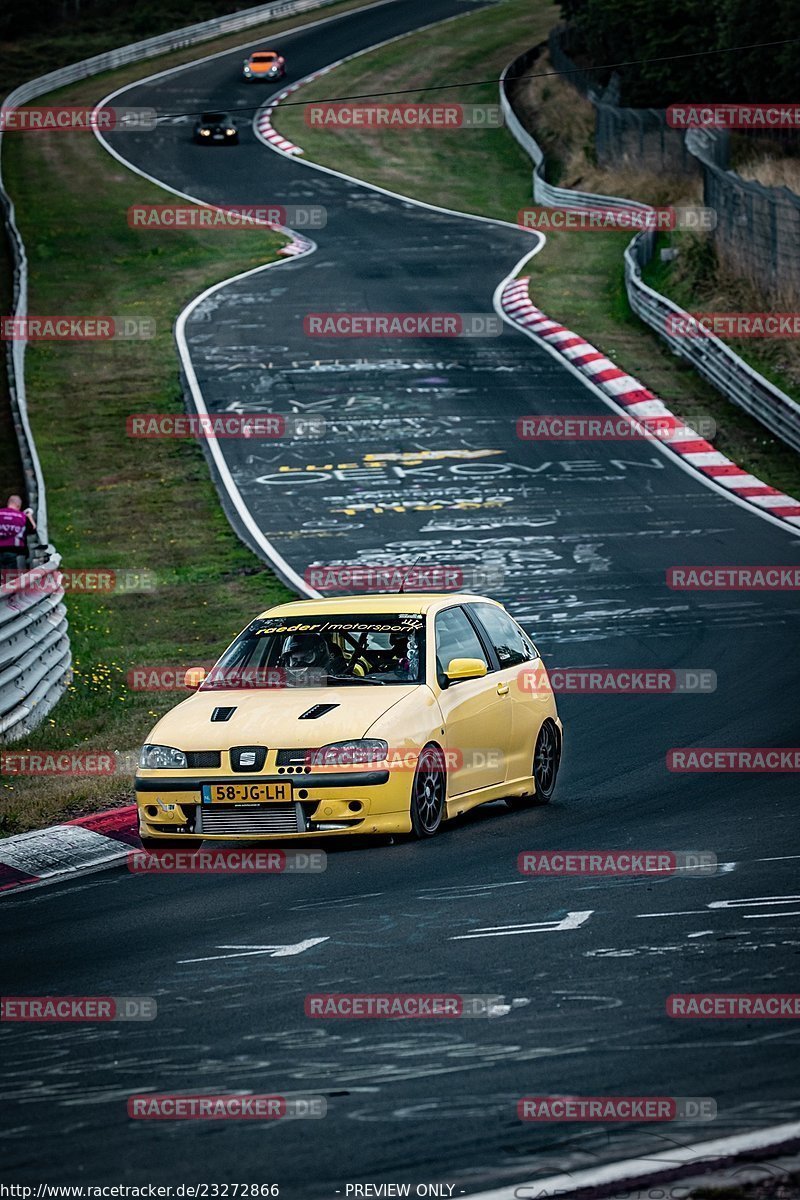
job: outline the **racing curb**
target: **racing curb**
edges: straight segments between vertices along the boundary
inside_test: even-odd
[[[503,311],[517,324],[552,348],[633,418],[655,418],[669,432],[658,440],[688,465],[750,505],[800,529],[800,501],[768,485],[730,460],[669,410],[665,404],[638,380],[616,367],[614,363],[594,346],[566,327],[550,319],[534,305],[529,295],[530,277],[520,277],[507,284],[500,299]]]
[[[90,869],[124,860],[130,848],[140,849],[136,805],[127,805],[55,825],[44,829],[31,831],[0,840],[0,893],[69,877]]]
[[[267,106],[257,114],[255,124],[258,133],[272,145],[288,155],[298,155],[304,153],[303,149],[285,138],[273,128],[271,118],[272,113],[280,102],[284,101],[300,87],[328,73],[337,64],[331,64],[306,77],[301,81],[286,88],[271,98]]]
[[[532,301],[529,294],[530,277],[520,276],[508,282],[500,297],[500,307],[513,323],[544,343],[605,394],[609,401],[634,418],[658,418],[659,426],[670,431],[656,439],[687,466],[752,509],[791,527],[800,529],[800,501],[768,485],[733,462],[668,409],[664,402],[637,379],[617,367],[609,358],[579,335],[547,317]],[[284,138],[272,126],[272,114],[279,104],[300,88],[324,75],[358,55],[351,55],[303,78],[269,99],[266,106],[255,115],[254,126],[257,136],[288,156],[304,155],[303,149]]]

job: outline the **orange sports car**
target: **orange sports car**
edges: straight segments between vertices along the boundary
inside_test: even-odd
[[[285,58],[272,50],[261,50],[253,53],[243,62],[243,78],[247,81],[272,81],[281,79],[286,76]]]

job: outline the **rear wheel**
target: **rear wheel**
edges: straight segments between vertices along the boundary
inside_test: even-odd
[[[547,719],[540,729],[533,755],[532,773],[536,789],[534,794],[506,798],[510,808],[523,808],[549,803],[554,793],[560,758],[560,748],[558,732],[553,722]]]
[[[446,778],[444,759],[440,750],[435,745],[427,745],[421,753],[417,765],[411,791],[410,811],[413,836],[420,840],[434,836],[440,826],[445,812]]]

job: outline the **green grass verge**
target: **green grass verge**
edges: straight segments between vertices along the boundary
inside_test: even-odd
[[[133,203],[166,203],[171,196],[118,165],[89,134],[50,135],[4,137],[3,170],[30,260],[30,313],[138,315],[154,318],[158,336],[144,342],[30,345],[26,373],[31,421],[47,484],[49,534],[69,568],[143,569],[155,572],[160,584],[155,592],[68,597],[67,605],[76,676],[69,692],[36,732],[13,749],[91,749],[129,752],[139,746],[154,720],[181,698],[181,693],[141,693],[127,688],[127,671],[140,665],[189,665],[214,658],[255,613],[292,595],[236,538],[221,510],[201,449],[190,441],[133,441],[125,433],[125,418],[133,411],[183,411],[172,325],[181,308],[201,290],[229,276],[274,259],[285,239],[260,230],[202,234],[139,232],[128,228],[125,211]],[[0,776],[0,837],[133,800],[130,777],[40,778]],[[337,4],[210,41],[99,76],[43,97],[41,103],[92,104],[108,92],[151,73],[251,41],[272,39],[283,30],[364,5],[364,0],[344,0]],[[125,23],[98,32],[96,40],[43,39],[24,76],[125,42]]]
[[[195,442],[133,439],[126,436],[126,417],[133,411],[177,412],[183,407],[172,328],[177,313],[197,293],[214,282],[273,259],[286,239],[265,230],[202,233],[138,231],[128,227],[125,210],[135,202],[165,202],[170,197],[112,160],[90,134],[10,136],[4,148],[4,167],[30,260],[30,313],[142,315],[155,319],[157,334],[152,340],[99,343],[31,343],[26,370],[31,421],[47,483],[50,535],[68,567],[140,568],[155,572],[160,584],[154,592],[73,596],[67,601],[76,675],[70,691],[40,728],[15,750],[85,748],[127,751],[139,745],[156,717],[181,696],[134,692],[125,684],[128,669],[145,664],[189,664],[214,658],[244,623],[260,610],[289,596],[287,589],[237,540],[222,512],[201,450]],[[5,835],[113,804],[131,802],[130,777],[51,779],[6,776],[0,786],[0,834]],[[63,98],[79,105],[99,93],[84,83]]]
[[[497,84],[470,85],[442,92],[434,89],[443,82],[495,77],[514,56],[542,40],[559,18],[555,6],[541,2],[532,7],[529,0],[508,0],[356,58],[305,87],[275,113],[274,123],[281,133],[304,148],[307,158],[410,196],[457,209],[515,221],[519,209],[531,203],[531,163],[505,129],[412,131],[311,128],[304,121],[304,104],[342,95],[389,93],[397,89],[414,89],[396,100],[497,103]],[[690,418],[700,413],[713,417],[717,427],[715,447],[772,485],[800,495],[800,461],[796,455],[697,376],[691,367],[675,358],[661,340],[632,314],[625,291],[622,259],[628,233],[558,232],[548,235],[546,246],[524,270],[532,276],[531,297],[549,316],[576,330],[661,397],[676,414]]]
[[[645,282],[685,309],[698,311],[751,312],[764,310],[764,301],[753,285],[722,270],[708,235],[675,232],[658,236],[655,255],[641,273]],[[731,339],[727,340],[732,349],[750,365],[794,399],[800,402],[800,349],[795,341],[779,339]],[[678,258],[662,263],[659,252],[663,247],[678,250]],[[791,311],[791,300],[781,307]]]
[[[58,24],[41,22],[36,30],[18,37],[0,42],[0,50],[3,60],[3,95],[35,76],[116,48],[241,10],[240,0],[147,0],[130,5],[109,6],[100,10],[91,8]],[[201,49],[210,53],[267,34],[274,35],[283,30],[362,5],[366,0],[341,0],[318,11],[288,17],[204,43]],[[182,59],[170,57],[168,65],[196,57],[199,51],[194,47],[181,52]],[[135,67],[139,74],[145,74],[140,67]]]
[[[2,95],[39,74],[132,42],[239,9],[239,3],[216,3],[206,0],[199,7],[194,0],[171,0],[168,4],[134,5],[87,12],[60,25],[0,43],[3,71]],[[126,68],[96,76],[82,87],[57,90],[48,99],[65,103],[95,103],[103,94],[151,73],[249,42],[275,38],[288,29],[363,6],[367,0],[340,0],[321,9],[275,21],[166,54]],[[24,481],[8,401],[5,369],[0,365],[0,487],[7,493],[24,490]],[[12,268],[6,237],[0,237],[0,312],[10,312]],[[254,88],[253,106],[261,102]],[[43,175],[42,186],[47,186],[47,175]]]

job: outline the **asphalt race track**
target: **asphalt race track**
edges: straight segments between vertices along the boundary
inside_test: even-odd
[[[717,672],[716,691],[692,695],[561,697],[566,755],[553,804],[518,814],[493,804],[447,827],[429,844],[329,844],[326,872],[292,877],[131,875],[124,867],[3,898],[5,993],[157,997],[157,1020],[106,1025],[4,1026],[5,1177],[95,1183],[274,1182],[285,1196],[332,1197],[354,1182],[449,1183],[455,1196],[656,1151],[797,1119],[797,1032],[791,1021],[677,1021],[665,1015],[665,998],[673,992],[792,992],[798,963],[797,778],[790,774],[676,774],[664,765],[669,747],[797,745],[797,606],[791,592],[675,592],[666,587],[666,569],[681,564],[798,564],[799,538],[722,497],[647,443],[526,443],[515,436],[515,420],[526,413],[606,413],[594,394],[525,336],[506,325],[500,337],[425,341],[313,341],[303,334],[303,315],[326,310],[492,313],[495,287],[537,243],[524,231],[418,207],[282,158],[244,128],[239,149],[206,150],[191,145],[188,122],[169,118],[152,134],[114,136],[116,152],[169,187],[215,203],[323,204],[328,224],[313,234],[317,252],[234,282],[195,309],[186,327],[191,357],[209,410],[319,413],[329,424],[323,441],[223,442],[231,473],[261,530],[298,575],[315,562],[445,562],[487,573],[486,591],[507,603],[540,643],[548,666],[703,668]],[[599,848],[713,850],[721,866],[712,878],[528,880],[516,872],[521,850]],[[714,1122],[593,1126],[521,1123],[515,1112],[520,1096],[550,1093],[711,1097],[719,1110]],[[473,6],[454,0],[400,0],[279,39],[295,79],[355,50]],[[136,1122],[126,1116],[131,1093],[239,1091],[327,1098],[324,1120],[285,1122]],[[392,1022],[316,1020],[304,1016],[304,996],[320,992],[458,992],[502,997],[491,1019]],[[256,103],[238,76],[239,51],[125,90],[125,103],[177,114]],[[275,952],[324,938],[295,954]]]

